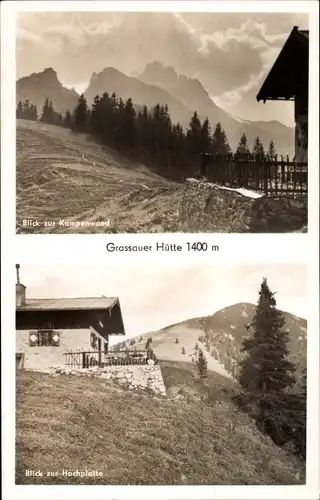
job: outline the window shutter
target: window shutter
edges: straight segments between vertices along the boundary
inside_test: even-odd
[[[34,346],[38,345],[39,337],[39,335],[37,331],[30,331],[29,334],[29,344],[30,346]]]
[[[55,331],[54,333],[53,331],[52,340],[52,346],[59,346],[60,344],[60,332]]]

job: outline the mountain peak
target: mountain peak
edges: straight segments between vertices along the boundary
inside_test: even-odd
[[[148,63],[145,68],[143,72],[140,74],[139,78],[150,83],[156,84],[160,84],[170,86],[188,85],[194,88],[196,87],[200,88],[204,91],[203,87],[200,81],[182,74],[177,73],[177,72],[173,67],[164,65],[158,61],[153,61],[152,63]]]
[[[112,79],[122,77],[126,77],[119,70],[113,67],[107,67],[98,73],[97,72],[93,72],[90,80],[89,87],[98,83],[99,81],[102,82],[107,78]]]
[[[75,91],[65,88],[60,81],[56,72],[51,66],[38,73],[33,73],[30,75],[19,79],[16,83],[16,93],[18,102],[27,99],[32,103],[36,105],[38,109],[41,109],[46,98],[52,100],[55,110],[59,112],[63,113],[67,110],[72,111],[75,107],[77,103],[78,95]]]

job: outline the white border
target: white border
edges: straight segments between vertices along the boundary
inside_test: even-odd
[[[318,1],[203,1],[191,2],[173,1],[81,2],[23,2],[5,1],[1,7],[1,110],[2,138],[1,145],[2,169],[1,173],[2,229],[2,347],[3,447],[4,467],[3,472],[4,486],[3,491],[5,500],[31,499],[107,499],[158,499],[169,498],[181,500],[219,498],[263,499],[278,498],[311,500],[319,497],[319,365],[319,308],[318,304],[319,264],[318,228],[319,224],[319,144],[318,140],[319,122],[318,115],[319,103]],[[309,137],[310,150],[309,159],[309,233],[302,235],[195,235],[127,235],[108,236],[103,235],[59,236],[15,236],[15,30],[14,15],[18,11],[106,10],[115,11],[242,12],[310,12],[310,84],[309,129],[313,132]],[[165,261],[196,262],[212,261],[255,262],[307,262],[309,266],[310,288],[310,312],[308,320],[308,457],[307,486],[98,486],[14,486],[14,421],[15,367],[11,360],[14,352],[15,269],[13,265],[17,262],[85,262],[90,254],[90,261],[113,263],[127,261],[142,262],[149,258],[157,265],[165,265]],[[121,255],[117,254],[106,254],[104,247],[107,241],[124,241],[128,244],[161,241],[179,243],[190,239],[218,244],[221,249],[218,254],[192,254],[182,253]]]

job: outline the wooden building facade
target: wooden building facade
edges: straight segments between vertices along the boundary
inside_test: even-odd
[[[307,162],[308,158],[308,102],[309,94],[308,90],[309,84],[309,31],[305,30],[300,30],[295,26],[291,32],[280,53],[263,84],[257,96],[257,101],[279,100],[294,101],[295,137],[295,161]]]
[[[26,287],[18,282],[16,286],[16,364],[17,368],[35,369],[44,369],[63,365],[65,361],[65,353],[69,351],[98,351],[102,353],[108,353],[109,335],[125,335],[125,331],[118,297],[61,298],[57,299],[26,299]]]

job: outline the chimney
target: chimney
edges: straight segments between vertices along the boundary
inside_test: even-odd
[[[20,284],[20,280],[19,273],[20,265],[18,264],[16,264],[17,279],[16,288],[16,307],[20,307],[25,305],[26,301],[26,287],[22,284]]]

